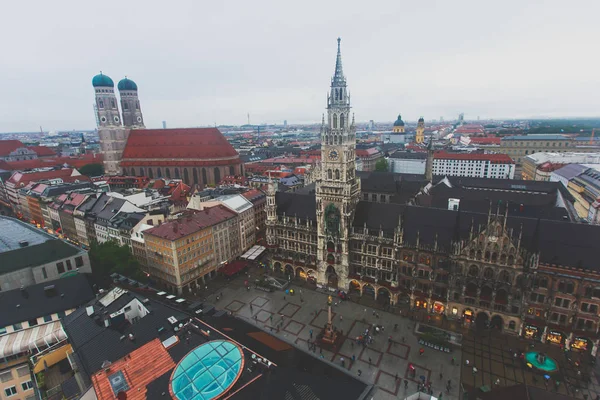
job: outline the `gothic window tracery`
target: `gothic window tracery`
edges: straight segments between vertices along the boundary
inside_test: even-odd
[[[340,128],[344,128],[345,124],[345,117],[343,113],[340,116]]]
[[[333,114],[332,119],[333,117],[332,124],[332,125],[334,129],[337,128],[337,114]]]

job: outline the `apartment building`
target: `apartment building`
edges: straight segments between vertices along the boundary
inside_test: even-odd
[[[591,153],[571,152],[541,152],[528,155],[522,159],[522,180],[536,180],[549,181],[552,172],[559,169],[568,164],[600,164],[600,152]]]
[[[43,283],[30,286],[23,289],[16,289],[0,292],[0,329],[0,398],[24,400],[36,399],[33,373],[51,369],[54,365],[50,359],[31,365],[30,359],[59,346],[67,337],[61,325],[61,319],[94,298],[94,294],[84,273],[55,281],[50,285]]]
[[[515,172],[515,163],[511,158],[504,154],[463,153],[449,153],[442,151],[435,153],[433,163],[433,175],[454,176],[475,177],[497,179],[513,179]]]
[[[0,217],[0,290],[10,290],[50,281],[78,273],[91,273],[91,268],[88,253],[83,250],[19,220],[8,217]]]
[[[170,221],[144,231],[144,235],[148,264],[148,272],[165,287],[177,293],[189,293],[204,285],[206,279],[214,277],[218,266],[216,253],[223,253],[224,244],[212,237],[214,228],[228,227],[239,224],[238,215],[223,205],[218,205],[201,211],[189,212],[177,220]],[[230,230],[223,229],[226,233],[226,241],[239,241],[239,231],[232,234]]]

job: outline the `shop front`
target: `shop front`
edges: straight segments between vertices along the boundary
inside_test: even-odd
[[[572,343],[571,344],[571,348],[580,351],[586,351],[591,350],[592,344],[592,343],[589,339],[582,337],[575,337]]]
[[[416,309],[425,309],[426,311],[428,303],[427,302],[425,299],[419,298],[420,299],[416,299],[414,304]]]
[[[547,335],[546,339],[548,343],[550,343],[558,345],[564,345],[565,339],[566,339],[566,335],[558,331],[550,330]]]
[[[524,326],[523,335],[524,338],[534,340],[539,338],[540,334],[540,329],[536,326],[529,324],[528,324]]]
[[[474,318],[474,314],[472,310],[468,309],[465,309],[463,313],[463,317],[464,321],[469,323],[473,322]]]
[[[439,314],[443,314],[445,310],[445,305],[442,303],[438,301],[435,301],[433,304],[433,312]]]

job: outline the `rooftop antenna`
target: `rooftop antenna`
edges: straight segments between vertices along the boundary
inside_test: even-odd
[[[250,125],[250,115],[251,114],[247,113],[247,124]]]

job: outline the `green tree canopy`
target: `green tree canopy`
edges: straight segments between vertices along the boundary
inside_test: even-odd
[[[91,177],[101,176],[104,174],[104,170],[103,165],[98,163],[99,164],[89,164],[85,165],[80,168],[78,168],[78,171],[83,175]]]
[[[90,261],[92,268],[92,274],[96,282],[100,285],[108,285],[111,281],[110,275],[113,273],[118,273],[132,279],[143,282],[148,282],[147,276],[142,270],[138,261],[129,250],[128,246],[121,246],[115,241],[109,241],[101,244],[93,242],[89,252]]]
[[[388,163],[387,159],[383,158],[380,158],[376,163],[375,170],[377,171],[381,171],[383,172],[388,171]]]

